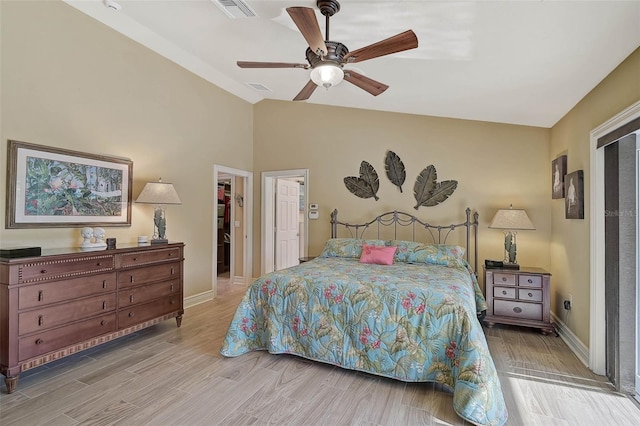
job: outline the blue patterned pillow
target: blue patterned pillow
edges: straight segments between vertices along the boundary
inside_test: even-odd
[[[416,242],[397,240],[389,240],[386,245],[397,246],[395,257],[395,261],[411,263],[426,263],[444,265],[448,266],[453,264],[460,265],[460,260],[464,260],[465,248],[455,245],[433,244],[428,244]]]
[[[323,250],[319,257],[327,257],[360,258],[362,254],[362,244],[364,243],[375,246],[385,246],[386,242],[383,240],[366,240],[350,238],[335,238],[327,241]]]

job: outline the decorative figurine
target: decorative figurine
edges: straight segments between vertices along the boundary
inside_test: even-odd
[[[104,240],[105,234],[104,228],[97,228],[93,229],[89,227],[83,227],[81,230],[81,235],[83,239],[81,246],[82,249],[92,249],[105,248],[108,246]]]

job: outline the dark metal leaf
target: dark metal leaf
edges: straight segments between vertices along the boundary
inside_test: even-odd
[[[430,206],[434,206],[444,201],[454,192],[457,187],[458,182],[455,180],[448,180],[437,183],[435,189],[432,193],[430,198],[423,205],[430,207]]]
[[[379,178],[377,173],[371,164],[365,161],[362,161],[360,167],[360,178],[367,182],[373,191],[373,195],[376,201],[379,199],[376,195],[379,189]]]
[[[353,176],[343,178],[346,187],[350,192],[359,197],[364,199],[374,197],[377,201],[378,199],[368,182],[361,178]]]
[[[416,206],[413,207],[417,210],[420,206],[424,205],[431,196],[431,194],[436,187],[437,173],[435,168],[432,164],[423,169],[419,174],[414,185],[414,196],[417,202]]]
[[[398,155],[391,151],[387,151],[385,159],[385,168],[387,176],[392,183],[398,187],[402,194],[402,184],[405,182],[406,176],[405,166]]]

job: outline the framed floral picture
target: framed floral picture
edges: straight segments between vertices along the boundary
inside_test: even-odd
[[[131,226],[131,213],[132,161],[124,158],[103,156],[9,140],[8,144],[7,193],[6,228],[60,227],[94,225],[107,226]]]
[[[584,179],[582,170],[576,171],[566,175],[564,183],[565,191],[565,219],[584,219]]]
[[[559,199],[565,197],[564,186],[564,179],[566,174],[567,164],[567,155],[562,155],[552,161],[552,199]]]

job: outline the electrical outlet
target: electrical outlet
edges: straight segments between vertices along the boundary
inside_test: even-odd
[[[571,310],[571,307],[572,303],[570,299],[565,299],[563,302],[564,309],[567,310]]]

